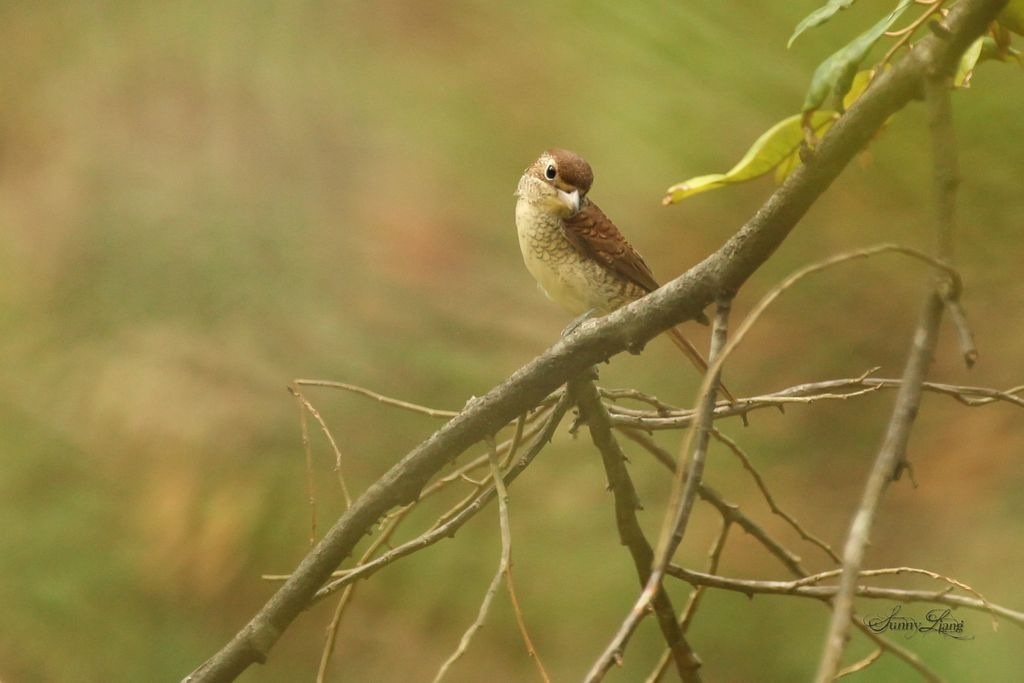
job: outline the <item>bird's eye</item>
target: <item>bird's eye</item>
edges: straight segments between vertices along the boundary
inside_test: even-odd
[[[555,179],[557,173],[554,164],[549,164],[546,169],[545,174],[547,178],[551,180]]]

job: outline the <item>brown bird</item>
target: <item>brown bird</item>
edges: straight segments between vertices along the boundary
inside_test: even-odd
[[[568,150],[551,149],[544,152],[523,174],[517,187],[516,222],[520,245],[526,266],[547,296],[581,320],[593,315],[605,315],[652,292],[660,286],[646,263],[605,214],[587,196],[593,181],[592,168],[582,157]],[[707,369],[707,363],[698,351],[675,327],[666,332],[675,344],[703,374]],[[731,394],[722,386],[723,393],[732,400]]]

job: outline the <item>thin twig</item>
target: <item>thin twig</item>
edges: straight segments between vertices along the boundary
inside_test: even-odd
[[[805,576],[806,570],[802,567],[800,557],[785,547],[760,526],[741,512],[739,507],[724,500],[719,493],[705,483],[701,485],[700,494],[702,499],[714,506],[724,518],[736,523],[748,534],[760,543],[763,547],[792,573],[798,576]]]
[[[946,299],[947,312],[957,334],[958,345],[966,366],[970,369],[975,364],[979,356],[963,305],[959,300]]]
[[[325,683],[330,662],[335,650],[337,639],[342,617],[354,594],[356,586],[354,584],[346,587],[339,598],[330,622],[325,630],[325,635],[316,677],[316,683]]]
[[[911,429],[919,407],[924,376],[932,360],[944,303],[933,291],[928,297],[914,337],[901,384],[886,434],[867,481],[861,502],[853,519],[842,556],[843,572],[840,581],[840,589],[833,602],[833,612],[816,678],[817,683],[826,683],[834,678],[838,670],[853,610],[853,598],[869,535],[884,491],[906,466],[905,455]]]
[[[866,395],[878,390],[899,388],[901,379],[859,377],[801,384],[769,394],[737,399],[734,404],[721,403],[716,406],[714,416],[715,421],[755,410],[781,405],[811,403],[821,400],[845,400]],[[611,405],[608,408],[615,426],[649,431],[687,428],[692,424],[694,413],[693,409],[673,411],[665,415],[654,411],[643,411]],[[946,395],[969,407],[978,407],[995,402],[1006,402],[1024,408],[1024,399],[1016,395],[1024,390],[1024,384],[1004,390],[983,387],[954,385],[930,382],[925,382],[922,387],[925,391]],[[847,392],[836,393],[844,389],[854,389]]]
[[[808,531],[794,518],[778,506],[759,472],[753,465],[749,457],[735,441],[717,429],[713,429],[712,434],[718,441],[722,443],[739,458],[744,469],[748,471],[772,512],[780,517],[805,540],[818,547],[838,564],[839,558],[828,543]]]
[[[313,467],[313,458],[305,407],[296,392],[292,391],[298,409],[299,417],[301,440],[305,457],[306,482],[308,503],[310,508],[310,532],[309,543],[311,547],[315,544],[317,535],[317,522],[316,489]]]
[[[729,533],[733,523],[732,519],[725,517],[722,521],[722,525],[720,531],[708,552],[708,573],[716,574]],[[684,633],[689,629],[703,596],[704,592],[701,587],[697,587],[691,595],[680,617],[680,625]]]
[[[899,38],[890,48],[879,62],[879,65],[885,65],[889,63],[897,51],[908,43],[910,39],[919,27],[923,24],[936,12],[941,8],[943,0],[930,0],[927,2],[918,2],[918,4],[927,5],[928,9],[920,16],[915,19],[911,24],[904,28],[895,31],[887,32],[886,35],[894,36]]]
[[[514,584],[512,579],[511,566],[509,566],[506,576],[506,585],[509,595],[514,615],[519,629],[527,649],[527,654],[535,664],[542,681],[545,683],[550,683],[550,678],[535,647],[527,629],[524,616],[514,588]]]
[[[502,463],[500,463],[493,439],[489,439],[489,458],[493,480],[498,500],[502,552],[500,565],[505,577],[507,589],[515,618],[529,656],[533,660],[544,683],[550,683],[550,679],[538,654],[527,629],[524,616],[515,591],[512,573],[511,548],[511,534],[508,507],[508,494],[501,471]],[[523,420],[520,420],[517,434],[521,434]],[[514,458],[515,448],[510,453],[509,459]]]
[[[342,466],[342,457],[341,452],[330,430],[327,426],[317,409],[307,400],[303,394],[293,387],[289,387],[289,390],[293,395],[306,409],[310,413],[320,426],[331,447],[335,457],[335,465],[334,469],[346,504],[346,509],[351,507],[352,501],[343,473]]]
[[[325,635],[317,677],[317,683],[325,681],[329,664],[334,652],[341,622],[345,609],[351,602],[356,586],[355,582],[346,586],[339,598],[330,622],[325,631]],[[413,509],[415,505],[409,505],[400,509],[386,522],[378,535],[364,552],[359,561],[361,563],[366,562],[376,554],[378,550],[389,542],[401,523]],[[289,577],[285,576],[279,579],[284,580]]]
[[[493,439],[488,439],[491,473],[498,502],[500,534],[501,538],[501,551],[498,569],[487,589],[478,611],[477,617],[463,635],[456,650],[444,662],[433,679],[434,683],[441,681],[452,664],[464,654],[477,630],[482,626],[503,577],[507,574],[511,559],[511,534],[508,516],[507,501],[508,494],[504,484],[497,453]]]
[[[452,537],[456,531],[493,499],[497,489],[492,485],[477,495],[456,514],[452,516],[444,523],[431,529],[417,538],[394,548],[373,560],[341,573],[339,577],[325,585],[315,593],[313,600],[318,600],[359,579],[364,578],[390,563],[446,538]],[[571,400],[566,393],[553,409],[543,429],[539,431],[531,445],[523,455],[512,464],[505,475],[505,485],[509,484],[523,471],[550,440],[557,426],[571,404]]]
[[[458,415],[458,411],[451,411],[433,408],[390,397],[360,386],[343,382],[313,379],[295,379],[292,384],[299,386],[308,386],[338,389],[358,394],[372,399],[381,403],[431,417],[449,419]]]
[[[703,481],[698,490],[701,499],[713,506],[724,520],[736,524],[755,539],[772,555],[797,576],[803,576],[807,573],[800,564],[800,558],[783,546],[755,522],[745,515],[737,505],[725,501],[718,492]],[[648,434],[627,428],[618,428],[621,433],[642,446],[672,472],[675,468],[675,463],[670,454],[654,442]]]
[[[862,634],[883,650],[895,656],[912,668],[928,683],[943,683],[943,679],[924,662],[915,652],[903,647],[892,641],[884,638],[870,629],[855,612],[850,620]]]
[[[787,581],[740,579],[687,569],[671,564],[666,573],[693,585],[738,592],[751,597],[755,595],[791,595],[819,599],[833,598],[839,591],[838,585],[817,585],[819,581],[835,578],[836,574],[832,571]],[[964,596],[950,592],[950,586],[937,590],[914,590],[858,585],[854,588],[858,597],[904,602],[929,602],[973,609],[1004,618],[1024,629],[1024,612],[1016,610],[990,602],[977,594],[973,589],[969,589],[973,596]],[[868,577],[911,572],[931,575],[935,573],[913,568],[902,567],[860,571],[857,580]],[[940,579],[961,584],[955,580],[942,577]]]
[[[466,478],[465,471],[477,468],[476,460],[466,464],[453,474],[439,480],[425,489],[419,500],[395,511],[386,518],[381,531],[365,551],[357,563],[357,568],[370,560],[384,545],[388,544],[401,523],[413,509],[430,496],[462,478]],[[329,663],[334,651],[341,620],[345,609],[350,604],[357,584],[352,582],[345,585],[331,620],[326,630],[325,640],[317,676],[317,683],[321,683],[325,680]],[[519,444],[523,436],[523,429],[526,422],[525,416],[520,416],[514,436],[496,448],[497,453],[507,453],[505,463],[514,458]],[[264,576],[265,579],[286,580],[288,576]],[[337,576],[344,576],[350,572],[342,571]],[[481,457],[489,461],[489,452]]]
[[[356,571],[372,573],[384,565],[379,565],[373,568],[364,567],[382,546],[388,543],[398,523],[425,500],[458,481],[469,481],[478,492],[489,484],[485,481],[481,483],[471,479],[467,473],[488,465],[488,454],[484,453],[466,463],[445,477],[440,478],[423,489],[420,497],[414,502],[394,510],[384,517],[381,523],[382,530],[375,540],[357,562],[353,568],[338,570],[332,573],[332,578],[346,577]],[[514,456],[515,436],[498,445],[498,454],[506,454],[506,461]],[[440,520],[447,520],[466,507],[460,503],[440,516]],[[290,574],[265,574],[260,577],[268,581],[286,581]],[[544,423],[524,433],[522,438],[531,438],[544,428]],[[536,414],[550,415],[551,408],[537,412]],[[441,523],[436,520],[431,529],[436,529]]]
[[[707,573],[713,574],[717,572],[721,556],[724,550],[729,533],[733,523],[732,519],[723,516],[721,528],[708,552],[708,560]],[[694,616],[702,601],[705,590],[705,586],[696,586],[691,592],[679,618],[680,629],[684,634],[688,629]],[[666,649],[662,654],[653,671],[647,676],[646,683],[657,683],[665,673],[670,659],[671,651]]]
[[[969,585],[961,581],[926,569],[911,567],[894,567],[872,570],[863,570],[858,574],[862,577],[871,577],[906,574],[916,574],[925,576],[948,584],[947,588],[935,593],[945,593],[954,588],[958,588],[975,596],[975,598],[991,612],[993,619],[993,630],[998,630],[997,615],[991,603],[978,591]],[[827,579],[836,577],[841,575],[842,569],[836,569],[805,577],[793,583],[798,586],[815,584]]]
[[[881,657],[883,653],[883,649],[879,648],[874,650],[862,659],[844,668],[838,672],[835,678],[837,680],[852,674],[857,673],[867,668]]]
[[[686,445],[681,451],[680,462],[684,461],[686,454],[690,453],[685,470],[679,470],[676,480],[682,485],[674,501],[670,498],[669,511],[674,517],[673,525],[663,530],[659,546],[658,562],[653,573],[662,574],[665,566],[683,539],[703,475],[703,471],[708,451],[716,393],[719,387],[722,364],[720,357],[726,344],[731,301],[723,298],[717,304],[711,338],[709,357],[709,369],[700,389],[701,395],[697,405],[698,420],[690,431]]]
[[[589,683],[600,681],[613,663],[619,660],[629,639],[647,610],[664,592],[662,581],[666,565],[683,537],[701,480],[708,444],[716,393],[720,382],[721,364],[716,358],[725,345],[731,301],[723,298],[717,303],[709,355],[709,367],[702,382],[698,399],[699,418],[694,428],[689,431],[682,447],[680,461],[688,457],[686,468],[677,468],[657,549],[653,556],[648,575],[644,580],[643,589],[609,644],[592,666],[585,679]]]
[[[805,577],[809,576],[801,565],[798,557],[779,543],[758,525],[743,514],[738,507],[723,500],[720,495],[705,483],[701,484],[700,494],[702,499],[716,507],[724,520],[737,524],[760,543],[796,577]],[[871,640],[884,650],[902,660],[918,672],[927,680],[937,680],[936,676],[920,659],[916,654],[881,637],[869,629],[865,624],[853,617],[854,624]],[[658,446],[649,436],[643,433],[620,428],[629,437],[642,445],[654,454],[658,461],[671,470],[674,466],[674,462],[669,454]]]
[[[675,406],[668,404],[653,396],[632,388],[618,389],[611,389],[598,387],[601,397],[613,400],[631,399],[651,405],[660,413],[668,413],[679,409]]]
[[[615,426],[613,417],[609,416],[611,422],[619,432],[631,440],[641,445],[653,455],[657,461],[665,467],[671,472],[675,472],[677,464],[673,456],[665,449],[656,443],[649,433],[629,427]]]
[[[581,416],[586,421],[594,444],[600,452],[611,491],[614,497],[615,515],[620,541],[630,552],[641,587],[649,581],[653,551],[640,526],[636,513],[639,506],[638,496],[625,464],[625,456],[613,435],[607,413],[592,379],[588,377],[579,377],[569,384],[570,393],[576,397]],[[679,677],[684,681],[697,683],[701,680],[699,673],[700,661],[684,637],[667,591],[662,588],[655,595],[651,603],[660,628],[671,653]]]

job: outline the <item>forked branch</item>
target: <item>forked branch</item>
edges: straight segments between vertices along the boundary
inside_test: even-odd
[[[529,410],[571,378],[615,354],[639,346],[673,326],[698,316],[708,304],[736,290],[770,257],[810,207],[891,115],[921,94],[921,84],[929,74],[948,71],[971,42],[982,33],[1007,0],[963,0],[950,9],[943,37],[927,36],[903,60],[878,78],[864,95],[835,123],[808,161],[788,177],[750,221],[712,255],[660,289],[559,342],[484,395],[470,403],[439,430],[405,456],[353,502],[268,601],[230,641],[186,678],[191,681],[223,681],[232,680],[253,663],[263,662],[284,631],[307,608],[317,592],[383,515],[414,500],[430,479],[472,445],[483,440]]]

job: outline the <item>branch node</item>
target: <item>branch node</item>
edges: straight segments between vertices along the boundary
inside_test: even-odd
[[[946,26],[942,21],[935,20],[928,22],[927,26],[933,35],[942,40],[948,40],[952,37],[952,33],[948,26]]]

